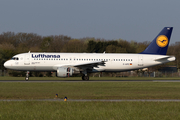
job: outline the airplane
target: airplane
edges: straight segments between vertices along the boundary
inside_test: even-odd
[[[166,55],[173,27],[164,27],[162,30],[155,38],[150,44],[143,52],[136,54],[128,54],[122,53],[124,54],[110,53],[56,53],[46,53],[32,52],[18,54],[14,56],[9,60],[4,63],[4,66],[9,69],[21,71],[27,71],[25,79],[27,82],[29,79],[29,72],[32,71],[47,71],[56,72],[56,76],[59,77],[70,77],[74,74],[82,74],[82,80],[89,80],[89,73],[102,72],[118,72],[134,70],[145,68],[170,62],[175,60],[176,58],[173,56]]]

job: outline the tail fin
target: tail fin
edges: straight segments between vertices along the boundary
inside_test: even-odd
[[[139,54],[153,54],[162,55],[166,55],[166,54],[170,40],[171,35],[173,28],[174,27],[164,27],[164,28],[157,36],[144,51]]]

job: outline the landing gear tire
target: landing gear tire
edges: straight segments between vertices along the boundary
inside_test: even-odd
[[[85,75],[84,74],[82,77],[82,80],[86,80],[84,79]]]
[[[89,76],[85,76],[84,78],[87,82],[89,80]]]
[[[28,81],[29,79],[29,77],[25,77],[25,80]]]
[[[82,80],[86,80],[85,81],[89,80],[89,76],[87,76],[83,75],[82,78]]]

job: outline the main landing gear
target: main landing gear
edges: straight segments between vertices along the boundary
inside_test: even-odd
[[[28,81],[29,79],[29,71],[27,71],[26,74],[25,80]]]
[[[89,75],[88,77],[87,70],[85,68],[84,71],[81,72],[82,76],[82,80],[86,80],[85,81],[89,80]]]
[[[89,76],[88,76],[84,74],[82,76],[82,80],[86,80],[85,81],[89,80]]]

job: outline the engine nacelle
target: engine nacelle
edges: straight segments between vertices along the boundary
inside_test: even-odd
[[[68,67],[60,67],[57,69],[57,73],[56,76],[59,77],[68,77],[73,76],[71,75],[75,72],[74,71],[72,68]]]

